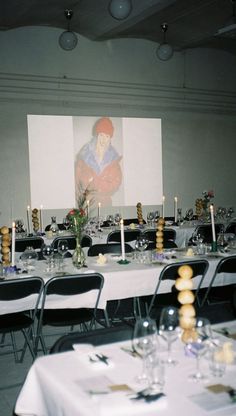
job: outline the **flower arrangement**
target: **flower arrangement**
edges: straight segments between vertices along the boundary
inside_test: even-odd
[[[196,214],[197,216],[201,216],[203,214],[207,214],[208,209],[212,198],[214,198],[214,191],[212,190],[206,191],[208,190],[204,190],[202,193],[203,197],[201,198],[196,199],[195,205],[196,209]]]
[[[82,193],[81,193],[79,198],[78,201],[78,208],[75,208],[71,209],[67,215],[68,220],[69,219],[70,223],[70,227],[74,234],[78,235],[84,227],[86,224],[88,220],[88,212],[86,211],[86,207],[88,195],[88,191],[87,189]]]

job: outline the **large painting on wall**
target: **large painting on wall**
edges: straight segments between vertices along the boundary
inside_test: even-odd
[[[163,186],[162,181],[162,154],[161,119],[135,118],[125,118],[105,116],[68,116],[28,115],[28,132],[31,202],[31,206],[38,207],[42,204],[45,209],[52,209],[69,208],[76,205],[76,201],[82,191],[88,189],[94,204],[99,203],[103,206],[133,206],[139,201],[144,205],[158,205],[162,203]]]

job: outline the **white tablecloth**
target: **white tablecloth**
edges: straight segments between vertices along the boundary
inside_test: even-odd
[[[19,416],[89,416],[93,415],[100,416],[126,416],[133,415],[154,416],[158,415],[169,416],[178,415],[205,416],[214,415],[223,416],[236,415],[236,403],[232,404],[226,392],[226,398],[229,402],[226,407],[216,410],[208,411],[194,402],[196,398],[204,400],[213,407],[213,399],[217,399],[222,407],[222,400],[213,393],[206,389],[206,386],[219,383],[236,388],[235,365],[228,365],[225,374],[222,378],[213,377],[209,371],[209,361],[203,357],[201,361],[201,368],[209,377],[207,384],[188,381],[188,376],[197,370],[195,358],[187,357],[184,352],[184,345],[180,340],[173,344],[173,355],[178,361],[178,365],[165,368],[165,383],[164,388],[165,398],[149,404],[142,401],[131,401],[126,391],[91,396],[86,390],[109,389],[108,386],[121,385],[127,385],[136,391],[142,390],[145,386],[135,384],[135,377],[141,373],[141,361],[139,357],[132,357],[119,347],[124,346],[131,346],[129,342],[124,342],[96,347],[94,351],[101,352],[108,356],[111,364],[97,367],[86,358],[83,347],[79,350],[39,358],[35,361],[28,374],[15,406],[15,413]],[[160,356],[163,360],[166,356],[166,346],[160,341]]]

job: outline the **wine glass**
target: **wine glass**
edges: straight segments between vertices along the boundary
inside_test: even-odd
[[[63,224],[67,232],[67,230],[68,230],[70,226],[70,222],[68,218],[66,217],[64,218],[63,219]]]
[[[177,364],[177,362],[174,358],[173,360],[171,352],[172,343],[177,340],[180,335],[179,318],[179,313],[177,308],[172,306],[168,306],[163,308],[160,316],[159,327],[159,333],[162,338],[167,342],[167,350],[168,354],[167,356],[166,363],[169,365],[173,365]]]
[[[54,251],[51,245],[52,244],[44,244],[41,250],[43,255],[46,259],[47,267],[46,266],[46,271],[49,272],[52,270],[53,266],[53,262],[52,262]]]
[[[112,215],[108,215],[106,219],[107,222],[110,228],[114,223],[114,216]]]
[[[200,368],[200,360],[202,356],[206,354],[211,345],[212,335],[211,325],[209,320],[205,318],[197,317],[195,325],[195,330],[191,339],[186,346],[187,352],[196,358],[196,372],[190,375],[189,379],[197,382],[207,380],[207,375],[203,374]]]
[[[144,250],[146,250],[149,244],[149,240],[148,239],[145,235],[142,235],[138,236],[136,241],[135,242],[135,249],[138,250],[139,254],[140,254],[139,257],[140,261],[143,262],[143,254]]]
[[[118,226],[119,226],[121,219],[121,215],[118,213],[116,213],[114,217],[114,221],[117,227]]]
[[[60,240],[58,243],[57,252],[58,250],[58,252],[61,256],[61,260],[59,268],[63,268],[64,262],[64,258],[66,254],[67,253],[69,248],[68,242],[65,238],[64,240]]]
[[[133,336],[133,347],[136,352],[142,357],[142,363],[143,365],[142,374],[137,377],[138,382],[147,381],[147,370],[146,372],[147,364],[147,359],[148,355],[156,349],[158,345],[157,332],[156,322],[152,319],[148,317],[142,318],[137,319],[135,324]]]
[[[151,226],[153,225],[154,217],[154,212],[148,212],[147,216],[147,220],[148,226],[152,227]]]

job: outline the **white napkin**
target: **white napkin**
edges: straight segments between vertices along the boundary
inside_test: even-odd
[[[102,347],[100,348],[92,346],[94,345],[88,344],[73,344],[73,348],[76,352],[76,355],[78,359],[79,359],[81,363],[90,369],[95,370],[106,370],[114,367],[114,365],[113,361],[102,352]],[[106,362],[101,360],[103,356],[107,357],[108,358]]]

